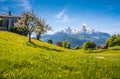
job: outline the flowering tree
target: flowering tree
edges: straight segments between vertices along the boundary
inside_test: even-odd
[[[32,32],[37,32],[37,36],[39,35],[39,36],[44,33],[48,31],[49,30],[51,30],[51,27],[47,24],[45,24],[45,20],[40,18],[40,19],[36,16],[35,15],[33,11],[31,12],[27,10],[28,11],[23,12],[18,20],[18,21],[19,22],[15,23],[15,27],[23,28],[27,30],[25,31],[27,31],[29,40],[27,41],[31,42],[31,36]],[[41,37],[36,37],[38,38],[36,39],[40,38]]]
[[[52,30],[52,28],[48,25],[50,24],[46,24],[45,20],[40,18],[37,20],[36,26],[37,26],[35,30],[36,32],[37,40],[39,40],[41,35],[42,34],[46,33],[48,30]]]

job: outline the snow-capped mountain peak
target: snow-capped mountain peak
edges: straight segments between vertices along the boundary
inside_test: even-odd
[[[70,34],[79,34],[77,33],[82,34],[91,34],[95,32],[96,32],[96,31],[86,24],[85,23],[79,28],[81,29],[76,29],[69,27],[67,27],[63,29],[60,31],[59,32]]]
[[[95,30],[86,24],[83,24],[78,31],[78,33],[87,34],[91,34],[95,32]]]
[[[66,27],[59,32],[67,33],[71,33],[70,34],[72,33],[72,29],[70,27]]]

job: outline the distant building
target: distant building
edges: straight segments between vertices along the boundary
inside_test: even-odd
[[[10,11],[9,10],[9,14],[0,14],[0,30],[9,30],[13,25],[14,27],[14,23],[16,23],[18,18],[19,18],[19,16],[13,15],[12,16]]]

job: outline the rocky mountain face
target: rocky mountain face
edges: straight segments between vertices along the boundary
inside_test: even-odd
[[[53,34],[49,35],[44,35],[41,37],[43,41],[48,41],[46,40],[51,39],[55,45],[57,43],[55,42],[61,41],[61,42],[65,40],[67,40],[71,42],[71,46],[72,48],[78,45],[78,46],[82,46],[83,43],[90,40],[95,42],[97,45],[101,45],[105,43],[105,41],[111,36],[107,33],[105,33],[97,31],[89,26],[85,24],[84,24],[78,29],[73,29],[69,27],[65,28],[62,30]]]

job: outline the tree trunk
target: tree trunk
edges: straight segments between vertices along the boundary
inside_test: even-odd
[[[31,42],[31,34],[32,33],[28,32],[28,42],[32,43]]]
[[[39,40],[41,36],[41,33],[38,33],[37,36],[37,40]]]

